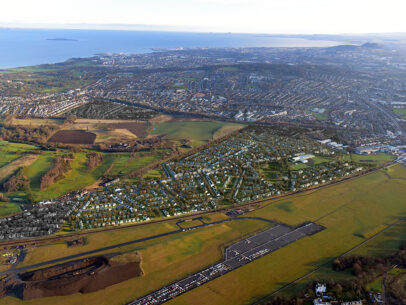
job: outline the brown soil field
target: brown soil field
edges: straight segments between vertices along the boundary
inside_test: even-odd
[[[115,129],[126,129],[128,130],[137,136],[137,137],[142,138],[146,137],[148,133],[148,125],[147,123],[139,122],[126,122],[124,123],[119,123],[109,124],[108,126]]]
[[[85,130],[60,130],[51,137],[48,141],[49,142],[54,142],[68,144],[93,144],[96,138],[96,134],[84,131]]]
[[[123,259],[116,259],[105,256],[94,257],[62,264],[34,271],[16,274],[12,274],[7,278],[1,282],[0,295],[12,293],[24,300],[47,297],[68,295],[76,293],[86,293],[93,292],[135,277],[141,276],[143,272],[140,265],[140,258],[136,255]]]

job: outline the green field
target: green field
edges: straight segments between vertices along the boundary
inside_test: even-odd
[[[303,163],[296,163],[298,164],[293,164],[289,167],[293,170],[298,170],[308,168],[308,165],[307,165]]]
[[[269,218],[293,225],[297,225],[306,221],[313,221],[326,226],[326,230],[309,237],[300,240],[202,286],[171,301],[167,304],[249,304],[258,298],[264,296],[336,257],[364,241],[400,218],[406,216],[406,207],[404,203],[406,192],[406,170],[397,165],[391,169],[395,176],[388,176],[384,170],[344,183],[290,198],[273,202],[262,208],[247,214],[247,216],[257,216]],[[245,283],[257,283],[249,286]]]
[[[329,116],[328,112],[320,113],[316,112],[312,112],[312,115],[316,118],[321,121],[325,121],[329,120]]]
[[[23,153],[33,151],[38,149],[35,146],[31,145],[17,143],[13,143],[4,141],[0,141],[0,167],[2,167],[17,159],[21,157]]]
[[[56,156],[56,153],[52,151],[47,151],[42,153],[34,163],[30,166],[24,168],[23,170],[23,174],[29,179],[30,179],[30,185],[32,189],[39,189],[42,176],[52,167],[52,163]]]
[[[360,155],[358,154],[344,155],[344,160],[351,161],[351,160],[356,162],[367,163],[376,163],[381,164],[386,162],[391,161],[396,159],[396,156],[384,153],[378,153],[374,155]]]
[[[215,132],[224,126],[230,126],[235,125],[240,126],[239,124],[227,123],[223,122],[203,121],[174,121],[172,122],[154,123],[153,128],[152,135],[166,135],[167,138],[172,139],[187,139],[199,141],[207,141],[212,139]]]
[[[75,157],[71,164],[72,169],[62,178],[42,192],[40,188],[41,179],[52,166],[54,161],[57,156],[67,153],[67,150],[43,151],[38,155],[26,155],[27,152],[38,150],[35,146],[4,142],[0,142],[0,174],[10,176],[15,170],[19,168],[18,164],[19,160],[23,161],[32,157],[37,159],[27,164],[23,168],[22,172],[30,181],[30,186],[35,199],[38,201],[55,198],[74,190],[82,189],[97,182],[105,173],[110,166],[113,165],[108,176],[119,176],[127,174],[162,158],[164,153],[169,150],[159,150],[150,156],[142,152],[136,153],[104,153],[104,162],[89,172],[87,165],[87,151],[75,153]],[[7,196],[14,197],[26,198],[25,192],[21,191],[9,194]]]
[[[158,160],[162,159],[164,150],[163,150],[151,155],[147,156],[143,156],[142,153],[137,153],[135,158],[131,157],[131,154],[127,153],[122,153],[110,154],[106,157],[111,160],[114,165],[112,169],[109,174],[112,175],[124,175],[136,170],[148,164]]]
[[[400,224],[391,228],[347,255],[357,255],[379,257],[385,257],[397,251],[402,244],[406,243],[406,221]],[[310,276],[296,283],[293,287],[289,288],[278,294],[280,296],[290,298],[294,297],[299,292],[305,289],[308,283],[312,281],[326,281],[332,279],[336,281],[345,280],[353,277],[350,269],[344,272],[334,272],[332,269],[330,264],[328,264]],[[382,289],[381,284],[382,276],[375,281],[367,285],[367,289],[372,289],[379,291]],[[399,269],[394,269],[389,273],[399,272]]]
[[[5,217],[18,212],[20,211],[20,208],[18,204],[7,202],[0,202],[0,217]]]
[[[395,108],[393,109],[395,113],[399,114],[402,118],[406,120],[406,108]]]

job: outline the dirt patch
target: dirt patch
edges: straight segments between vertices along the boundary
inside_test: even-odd
[[[95,140],[96,136],[96,134],[84,131],[85,130],[60,130],[51,137],[48,141],[49,142],[54,142],[66,144],[93,144]]]
[[[124,123],[119,123],[109,124],[108,126],[109,128],[118,129],[126,129],[135,135],[140,138],[145,138],[148,132],[148,125],[147,123],[139,122],[126,122]]]
[[[143,274],[140,264],[140,259],[128,260],[112,259],[106,256],[100,256],[58,265],[34,271],[11,275],[0,283],[3,285],[0,294],[13,293],[18,297],[24,300],[47,297],[68,295],[76,293],[87,293],[96,291]]]
[[[149,120],[149,122],[154,123],[161,123],[169,121],[173,118],[172,117],[168,115],[159,115]]]

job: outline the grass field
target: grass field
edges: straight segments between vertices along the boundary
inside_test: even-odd
[[[329,116],[328,112],[320,113],[316,112],[312,112],[312,115],[316,118],[321,121],[324,121],[329,120]]]
[[[23,153],[33,151],[37,149],[35,146],[25,144],[13,143],[4,141],[0,141],[0,168],[21,157]]]
[[[308,165],[307,165],[303,163],[296,163],[298,164],[293,164],[289,167],[293,170],[298,170],[308,168]]]
[[[51,151],[46,151],[41,154],[36,161],[29,166],[24,168],[23,170],[23,174],[29,179],[30,179],[30,185],[32,189],[39,189],[42,176],[52,167],[52,163],[54,159],[55,159],[57,154],[55,152]]]
[[[396,156],[391,155],[384,153],[378,153],[374,155],[357,155],[359,154],[345,155],[343,156],[344,160],[351,161],[351,160],[356,162],[367,163],[373,163],[382,164],[386,162],[391,161],[396,159]]]
[[[387,256],[399,250],[399,247],[406,242],[406,222],[404,222],[399,225],[391,228],[347,255],[357,255],[379,257]],[[332,269],[330,263],[306,279],[300,281],[292,287],[285,290],[278,295],[289,298],[294,297],[296,293],[304,289],[307,285],[307,283],[313,280],[321,281],[325,281],[329,279],[333,279],[337,281],[344,280],[353,277],[350,269],[344,272],[334,272]],[[380,291],[382,287],[380,285],[382,278],[378,278],[378,279],[366,287],[376,289],[374,290]],[[397,272],[396,268],[389,273]]]
[[[154,123],[153,126],[152,135],[166,135],[167,138],[172,139],[189,139],[199,141],[205,141],[212,140],[216,132],[220,132],[224,135],[224,126],[233,126],[233,128],[227,127],[233,131],[236,127],[243,126],[239,124],[221,122],[205,121],[169,121],[171,122]],[[220,131],[223,127],[223,132]]]
[[[406,108],[395,108],[393,109],[395,113],[399,114],[402,118],[406,120]]]
[[[392,177],[381,171],[344,183],[272,203],[247,215],[265,217],[278,220],[293,225],[297,225],[305,221],[314,221],[327,227],[325,230],[313,236],[304,238],[294,243],[183,295],[167,304],[249,304],[256,299],[267,294],[314,269],[318,266],[341,254],[362,242],[406,214],[406,208],[404,201],[406,194],[406,181],[398,178],[406,178],[406,170],[395,165],[392,169]],[[247,283],[256,283],[248,286]]]
[[[7,202],[0,202],[0,217],[5,217],[18,212],[20,211],[20,208],[18,204]]]
[[[63,149],[57,151],[45,151],[30,165],[23,169],[23,174],[29,178],[31,182],[30,185],[35,199],[39,201],[58,197],[73,190],[82,189],[88,186],[92,185],[100,179],[111,165],[113,166],[108,175],[124,175],[140,168],[150,163],[160,159],[165,150],[157,151],[154,155],[144,156],[142,152],[136,153],[134,158],[130,153],[104,153],[104,159],[102,163],[91,171],[88,170],[87,163],[87,152],[76,153],[75,158],[71,164],[71,170],[65,174],[64,178],[61,179],[41,192],[40,187],[41,179],[48,170],[52,167],[53,161],[57,156],[64,153]],[[12,195],[17,196],[24,197],[21,192]]]
[[[162,158],[164,150],[162,150],[152,155],[146,156],[142,156],[142,153],[137,153],[135,158],[132,158],[130,153],[122,153],[108,154],[107,157],[112,160],[113,166],[112,170],[110,172],[111,175],[124,175],[138,169]]]
[[[153,155],[147,155],[143,152],[133,153],[104,153],[104,161],[94,169],[89,171],[87,165],[87,151],[75,153],[75,158],[71,165],[72,169],[66,173],[64,177],[43,191],[40,190],[41,179],[52,166],[54,160],[58,155],[65,154],[66,150],[59,149],[55,151],[42,151],[41,154],[29,154],[29,152],[39,151],[35,146],[5,142],[0,142],[0,183],[6,180],[19,169],[23,168],[22,172],[30,181],[30,186],[35,199],[38,201],[58,197],[68,192],[86,187],[92,185],[100,179],[105,173],[108,168],[113,165],[109,175],[114,176],[118,176],[127,174],[162,158],[164,153],[168,151],[164,149],[156,151]],[[26,194],[22,191],[9,194],[7,196],[25,198]],[[160,171],[156,171],[153,175],[157,175]]]
[[[25,155],[15,160],[14,160],[0,168],[0,182],[2,182],[6,181],[6,180],[20,169],[27,166],[31,165],[38,157],[38,155],[34,154],[28,154],[30,155]]]

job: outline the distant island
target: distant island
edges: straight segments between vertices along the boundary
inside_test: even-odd
[[[79,41],[75,39],[62,38],[49,38],[46,40],[55,41]]]

